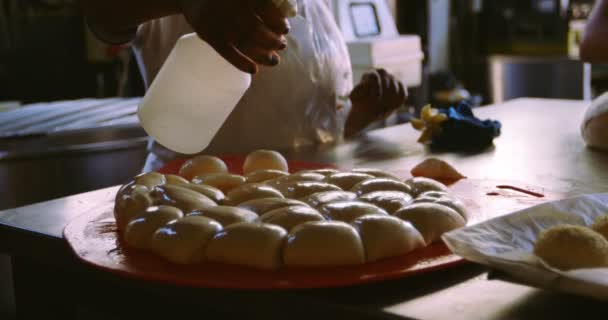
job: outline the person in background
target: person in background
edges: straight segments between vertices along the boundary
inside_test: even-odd
[[[176,1],[156,0],[81,0],[88,24],[94,33],[101,39],[113,44],[132,43],[146,87],[152,82],[176,42],[182,35],[193,32],[209,44],[223,57],[238,69],[254,75],[250,91],[263,91],[269,88],[257,84],[264,82],[272,84],[272,79],[301,76],[285,74],[293,70],[286,66],[280,66],[282,53],[291,45],[298,47],[297,40],[292,39],[290,33],[301,34],[303,30],[292,30],[290,23],[273,4],[271,0],[180,0]],[[314,101],[301,101],[300,105],[287,106],[298,112],[289,112],[275,107],[288,96],[290,92],[270,94],[267,102],[247,106],[248,100],[247,93],[214,138],[206,153],[243,152],[261,148],[281,148],[296,147],[304,141],[318,143],[336,142],[343,136],[350,137],[360,132],[373,122],[386,117],[405,102],[407,93],[402,83],[384,70],[375,70],[364,75],[359,84],[352,88],[352,76],[350,62],[346,71],[343,62],[329,57],[326,73],[332,75],[318,81],[319,87],[316,92],[307,93]],[[299,10],[308,8],[307,15],[320,15],[320,26],[336,25],[324,0],[300,0]],[[176,157],[180,156],[153,142],[149,147],[150,152],[144,171],[154,170]],[[315,120],[314,128],[289,136],[290,128]],[[329,93],[320,87],[325,83],[326,87],[344,88],[348,90],[346,103],[338,98],[342,93],[335,92]],[[281,114],[284,118],[270,126],[262,123],[264,111],[268,115]],[[344,46],[344,40],[338,32],[327,47]],[[240,150],[227,148],[238,140],[247,140]],[[326,82],[335,82],[336,86],[329,86]],[[273,145],[266,142],[274,139]],[[323,103],[319,103],[318,99],[324,99]]]
[[[597,0],[588,21],[584,34],[580,49],[580,55],[582,60],[590,62],[603,63],[608,62],[608,1],[604,0]]]

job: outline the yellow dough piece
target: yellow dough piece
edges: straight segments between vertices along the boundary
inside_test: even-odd
[[[150,249],[151,240],[154,233],[159,229],[171,221],[179,219],[183,217],[182,211],[175,207],[162,205],[150,207],[144,211],[144,213],[131,220],[127,225],[124,231],[124,238],[127,244],[131,247],[139,249]]]
[[[269,150],[257,150],[247,155],[247,156],[243,165],[243,171],[245,175],[249,174],[258,170],[272,169],[281,171],[288,172],[288,165],[286,159],[279,153],[275,151]]]
[[[250,173],[246,175],[247,183],[258,183],[267,181],[290,175],[286,172],[272,169],[265,169],[263,170],[258,170]]]
[[[362,173],[371,175],[377,178],[385,178],[394,180],[401,181],[401,179],[394,175],[386,171],[380,169],[372,168],[355,168],[351,170],[351,172],[356,173]]]
[[[359,200],[365,202],[370,203],[384,209],[387,213],[392,214],[402,208],[406,207],[411,204],[413,200],[412,196],[407,193],[402,192],[398,191],[375,191],[363,195],[359,197]]]
[[[299,199],[303,198],[315,193],[327,191],[343,191],[338,187],[328,183],[323,182],[307,181],[299,181],[281,185],[277,188],[286,198]]]
[[[308,206],[289,206],[270,211],[264,214],[260,218],[261,222],[278,225],[289,231],[296,226],[306,222],[315,221],[321,221],[325,220],[321,214],[316,210]]]
[[[377,261],[386,258],[400,256],[404,255],[414,250],[425,246],[425,242],[418,230],[409,223],[391,216],[382,216],[375,215],[371,216],[366,216],[356,219],[352,223],[358,231],[362,240],[366,255],[366,260],[369,262]]]
[[[247,266],[260,269],[274,270],[281,267],[281,250],[287,233],[283,228],[274,225],[259,223],[247,223],[245,222],[231,225],[218,233],[210,240],[206,250],[206,258],[211,261]]]
[[[534,253],[551,266],[559,269],[566,270],[585,268],[608,267],[608,241],[600,234],[587,227],[572,225],[558,225],[541,232],[534,247]]]
[[[332,266],[363,264],[365,261],[365,256],[362,241],[356,229],[351,225],[341,222],[334,221],[330,222],[324,221],[318,221],[316,222],[308,222],[295,227],[290,233],[283,249],[283,260],[286,266],[303,267]]]
[[[593,230],[599,233],[607,239],[608,239],[608,215],[606,215],[597,218],[591,227]]]
[[[227,206],[214,206],[216,207],[211,207],[201,210],[194,211],[188,214],[188,216],[199,216],[204,217],[215,220],[224,227],[234,224],[244,222],[251,222],[256,221],[258,217],[256,213],[242,208]]]
[[[203,209],[217,205],[215,202],[202,194],[184,187],[176,185],[168,185],[158,186],[151,193],[160,203],[160,204],[173,206],[178,208],[187,213],[191,211]]]
[[[221,190],[225,194],[237,188],[246,183],[246,178],[242,176],[228,173],[220,173],[216,174],[213,174],[195,177],[192,182],[196,184],[203,184],[211,186]]]
[[[366,180],[375,178],[375,176],[368,174],[364,173],[352,172],[342,172],[331,175],[327,177],[326,182],[333,184],[339,187],[344,190],[350,190],[357,184],[361,182]]]
[[[404,182],[412,188],[412,195],[415,197],[425,192],[432,191],[440,191],[447,192],[448,190],[447,186],[440,182],[433,179],[428,178],[424,177],[415,177],[407,180]]]
[[[434,203],[449,207],[457,212],[467,221],[470,219],[469,212],[466,208],[463,202],[457,198],[457,197],[446,192],[436,191],[428,191],[423,193],[414,199],[414,203]]]
[[[150,190],[145,186],[136,184],[132,182],[120,188],[116,196],[115,201],[114,216],[119,230],[123,231],[128,223],[135,217],[145,212],[146,209],[154,205],[154,201],[150,194]]]
[[[194,177],[204,175],[220,173],[227,173],[228,169],[224,161],[217,157],[208,155],[200,155],[202,156],[197,156],[186,161],[181,167],[179,171],[179,175],[191,181]]]
[[[347,191],[323,191],[325,192],[320,192],[312,194],[307,197],[303,198],[302,201],[313,207],[318,208],[324,205],[332,202],[349,201],[355,200],[357,196],[355,193]]]
[[[285,198],[281,192],[274,188],[265,184],[259,184],[247,184],[233,190],[227,194],[224,204],[233,206],[237,206],[247,201],[255,199],[264,198]]]
[[[466,177],[459,172],[453,167],[448,163],[442,160],[435,158],[428,158],[416,166],[411,170],[411,174],[415,177],[424,177],[437,180],[444,181],[456,181],[462,179]]]
[[[147,173],[143,173],[138,175],[134,178],[135,184],[142,185],[146,186],[150,190],[157,186],[166,184],[166,177],[162,174],[155,172],[149,172]]]
[[[413,224],[416,229],[421,233],[427,245],[440,240],[442,235],[446,232],[465,226],[466,223],[462,216],[452,209],[445,206],[433,203],[416,203],[395,212],[394,216]]]
[[[211,219],[199,216],[188,216],[183,218],[170,222],[156,231],[153,235],[149,246],[150,250],[167,260],[173,263],[180,264],[194,264],[204,261],[205,250],[209,240],[217,233],[222,230],[222,226],[217,222]]]
[[[238,205],[241,208],[246,209],[256,213],[256,214],[261,215],[269,211],[289,206],[306,206],[308,205],[304,202],[293,199],[279,198],[258,198],[260,199],[255,199],[244,202]]]
[[[403,182],[385,178],[376,178],[363,181],[354,186],[351,191],[355,193],[359,196],[376,191],[398,191],[410,194],[412,194],[412,190],[411,187]]]
[[[335,220],[349,223],[360,217],[368,215],[389,215],[386,211],[372,204],[359,201],[343,201],[341,202],[333,202],[322,206],[319,211],[329,220]]]
[[[181,185],[180,186],[197,192],[209,198],[215,202],[219,203],[224,200],[225,196],[223,192],[217,188],[209,185],[201,184],[189,183]]]
[[[165,175],[167,182],[167,184],[176,185],[185,185],[189,184],[189,181],[184,178],[180,176],[171,174],[166,174],[168,175]]]

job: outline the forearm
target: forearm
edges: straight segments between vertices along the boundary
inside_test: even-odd
[[[591,62],[604,62],[608,61],[608,0],[599,0],[596,4],[589,19],[581,45],[580,55],[583,60]]]

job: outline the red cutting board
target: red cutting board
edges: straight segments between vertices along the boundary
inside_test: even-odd
[[[463,259],[450,253],[446,246],[441,243],[434,244],[403,256],[357,266],[322,268],[286,268],[276,271],[264,271],[243,267],[209,262],[195,266],[180,266],[169,263],[154,255],[136,250],[127,249],[117,235],[115,222],[113,216],[113,202],[105,206],[84,214],[72,221],[64,230],[64,236],[80,260],[98,269],[136,279],[193,287],[243,289],[286,289],[331,287],[346,286],[400,278],[447,268],[463,263]],[[511,182],[465,179],[450,186],[451,191],[463,200],[471,214],[469,225],[547,201],[559,199],[563,196],[539,188]],[[291,161],[289,165],[292,172],[304,169],[334,167],[333,165]],[[241,173],[242,157],[223,157],[232,173]],[[158,171],[165,173],[176,173],[183,160],[179,160]],[[507,186],[521,189],[525,192],[517,191]]]

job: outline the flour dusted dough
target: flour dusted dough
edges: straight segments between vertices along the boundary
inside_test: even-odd
[[[219,173],[227,173],[228,169],[224,161],[217,157],[208,155],[200,155],[202,156],[197,156],[186,161],[181,167],[179,171],[179,175],[189,180],[190,180],[197,176]]]
[[[538,238],[534,248],[534,253],[551,266],[559,269],[566,270],[585,268],[608,267],[608,241],[600,234],[587,227],[572,225],[558,225],[543,231]]]
[[[446,232],[465,226],[466,223],[462,216],[452,209],[448,207],[433,203],[416,203],[398,211],[393,215],[403,220],[411,222],[414,226],[422,235],[427,245],[440,240],[440,237]]]
[[[214,220],[221,224],[224,227],[237,223],[244,222],[252,222],[257,220],[258,216],[254,212],[244,209],[236,207],[226,206],[214,206],[216,207],[211,207],[201,210],[194,211],[188,214],[188,216],[199,216],[209,218]]]

